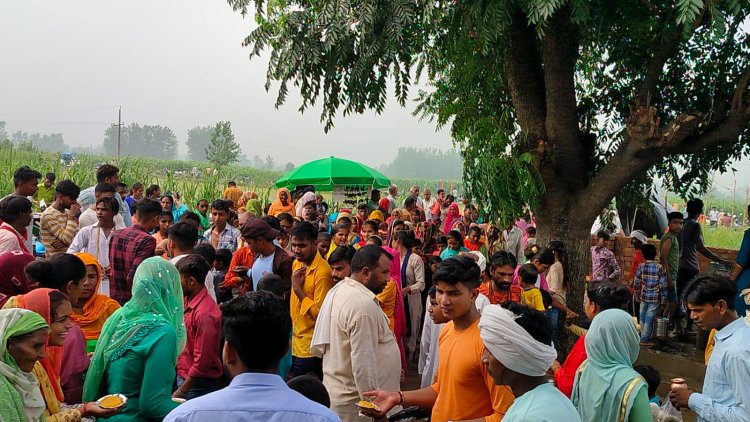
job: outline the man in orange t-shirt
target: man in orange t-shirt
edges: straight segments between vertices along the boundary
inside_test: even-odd
[[[380,412],[366,411],[368,416],[381,417],[397,405],[432,407],[432,420],[438,421],[457,420],[471,420],[483,418],[487,421],[500,421],[515,398],[508,387],[495,385],[482,360],[484,347],[478,326],[480,314],[475,305],[480,279],[480,268],[470,257],[456,256],[437,265],[434,279],[437,283],[437,301],[445,317],[451,320],[444,327],[439,338],[437,379],[433,385],[419,390],[402,392],[393,392],[378,390],[364,393],[380,408]]]
[[[514,275],[517,262],[513,255],[504,251],[501,251],[490,257],[488,274],[491,280],[480,285],[479,292],[488,298],[491,304],[501,304],[508,300],[521,304],[521,297],[522,289],[517,285],[512,285]]]

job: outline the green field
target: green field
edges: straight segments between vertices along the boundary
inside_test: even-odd
[[[207,176],[205,170],[211,165],[206,162],[175,160],[159,160],[146,157],[125,157],[119,165],[121,180],[129,186],[136,182],[141,182],[147,187],[151,184],[158,184],[164,192],[180,192],[183,202],[192,207],[200,199],[212,199],[221,198],[228,181],[234,180],[242,190],[256,191],[264,204],[274,199],[276,190],[273,183],[284,174],[279,171],[246,167],[230,166],[221,170],[215,175]],[[43,151],[30,147],[9,146],[0,144],[0,194],[4,195],[13,191],[12,179],[14,170],[21,166],[27,165],[43,174],[50,172],[56,173],[57,180],[71,179],[83,189],[95,185],[95,169],[98,164],[109,163],[115,164],[112,157],[78,154],[78,163],[70,166],[60,164],[59,154]],[[436,180],[391,178],[391,182],[399,187],[400,196],[404,196],[412,185],[431,188],[435,194]],[[456,185],[458,190],[462,190],[458,181],[447,181],[444,186]],[[191,177],[190,172],[194,166],[200,171],[197,178]]]
[[[713,228],[704,225],[704,240],[706,245],[709,246],[730,249],[739,249],[743,238],[744,233],[747,227],[733,228],[727,228],[723,227]]]

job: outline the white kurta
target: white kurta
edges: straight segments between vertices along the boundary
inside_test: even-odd
[[[357,403],[364,398],[362,393],[380,388],[389,391],[398,391],[401,371],[400,353],[395,338],[388,325],[388,319],[379,305],[374,294],[358,281],[346,277],[328,300],[332,300],[331,307],[330,344],[326,346],[323,355],[324,384],[330,394],[331,408],[344,421],[359,421]]]

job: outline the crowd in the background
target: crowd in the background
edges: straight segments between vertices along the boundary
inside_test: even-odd
[[[264,205],[256,194],[229,182],[224,192],[191,204],[156,185],[121,182],[118,167],[106,164],[96,168],[97,185],[86,188],[24,166],[14,173],[14,188],[0,202],[0,421],[77,421],[88,418],[122,421],[350,421],[424,415],[434,420],[583,421],[659,421],[690,408],[703,420],[750,421],[750,390],[743,385],[750,376],[750,319],[742,319],[748,306],[740,293],[750,285],[750,235],[746,234],[736,262],[724,261],[703,245],[700,199],[687,202],[687,215],[670,212],[668,229],[658,244],[636,229],[629,238],[636,251],[628,280],[611,247],[609,231],[597,229],[581,310],[568,307],[572,278],[567,245],[558,239],[541,245],[532,213],[503,225],[486,219],[477,206],[442,190],[411,188],[403,199],[394,185],[385,194],[373,189],[352,208],[330,204],[313,187],[279,188],[273,201]],[[658,343],[653,327],[657,318],[669,318],[676,338],[691,330],[693,322],[710,333],[706,376],[702,394],[677,385],[663,398],[656,396],[660,375],[654,367],[634,365],[641,349]],[[729,267],[730,276],[701,275],[698,254]],[[565,359],[557,359],[564,328],[580,337]],[[416,364],[421,389],[402,391]],[[582,320],[583,313],[591,323],[587,330],[569,322]],[[120,394],[116,406],[99,398]]]

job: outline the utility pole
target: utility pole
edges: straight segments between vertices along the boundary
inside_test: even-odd
[[[120,165],[121,143],[122,118],[122,108],[123,107],[119,106],[118,117],[118,128],[117,149],[117,163],[118,167]]]
[[[750,186],[746,188],[745,199],[744,203],[744,207],[742,211],[744,213],[743,224],[748,225],[750,225],[750,213],[746,212],[748,211],[748,205],[750,201]]]

